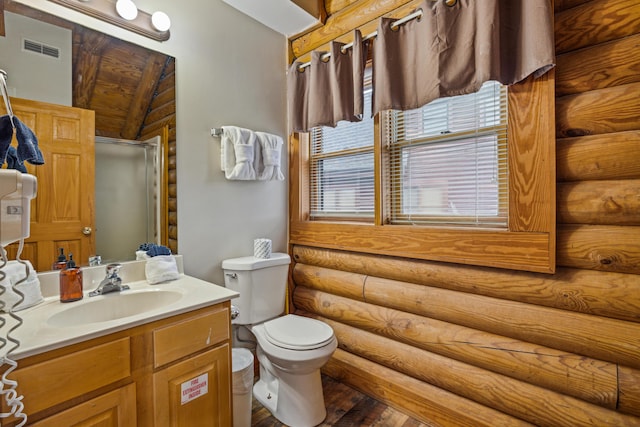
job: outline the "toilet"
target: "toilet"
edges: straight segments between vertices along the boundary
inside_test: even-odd
[[[253,387],[253,396],[281,422],[292,427],[309,427],[319,425],[326,416],[320,370],[337,348],[337,340],[330,326],[318,320],[291,314],[283,316],[290,258],[287,253],[272,253],[270,258],[259,258],[252,256],[224,260],[222,264],[226,287],[238,292],[240,296],[232,302],[239,314],[232,320],[232,324],[245,326],[256,337],[256,353],[260,367],[259,379]]]

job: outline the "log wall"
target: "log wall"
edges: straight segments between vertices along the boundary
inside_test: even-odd
[[[291,311],[323,320],[333,327],[340,345],[323,372],[432,425],[474,425],[623,426],[640,425],[640,7],[637,0],[555,0],[556,66],[557,206],[557,269],[554,275],[355,253],[318,247],[292,246]],[[322,37],[330,38],[330,28],[345,27],[348,15],[371,8],[374,2],[363,0],[325,0],[328,17]],[[309,43],[310,35],[291,41],[293,53]],[[385,14],[393,2],[384,1]],[[408,1],[396,0],[398,9]]]

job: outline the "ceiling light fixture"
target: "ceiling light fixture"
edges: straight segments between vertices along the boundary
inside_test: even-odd
[[[169,39],[170,35],[169,30],[170,24],[170,20],[167,14],[163,12],[156,12],[152,15],[158,17],[152,18],[151,14],[138,9],[133,0],[93,0],[89,1],[83,0],[48,0],[54,3],[64,6],[125,29],[158,41],[165,41]]]

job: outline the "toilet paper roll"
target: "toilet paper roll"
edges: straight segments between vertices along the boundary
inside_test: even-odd
[[[254,256],[257,258],[270,258],[272,249],[272,243],[270,239],[263,238],[259,238],[254,240]]]

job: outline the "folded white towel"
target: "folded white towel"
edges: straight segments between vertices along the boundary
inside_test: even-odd
[[[135,250],[136,260],[145,260],[150,258],[146,251],[141,250],[137,250],[136,252]]]
[[[155,284],[178,279],[180,276],[175,258],[171,255],[161,255],[152,257],[146,260],[145,269],[146,280],[151,284]]]
[[[257,139],[261,147],[261,167],[256,168],[259,174],[258,177],[261,180],[284,180],[284,176],[281,170],[281,152],[283,141],[280,136],[262,132],[256,132]]]
[[[0,295],[0,299],[5,304],[3,310],[5,312],[22,310],[40,303],[44,300],[41,291],[40,283],[37,275],[32,265],[29,261],[23,261],[23,264],[17,261],[8,261],[1,271],[6,275],[0,281],[0,285],[5,291]],[[17,304],[21,297],[14,291],[13,286],[24,295],[23,301]]]
[[[256,180],[256,173],[254,167],[256,144],[256,134],[251,130],[233,126],[223,126],[223,133],[221,142],[224,159],[224,165],[225,177],[230,180]]]

